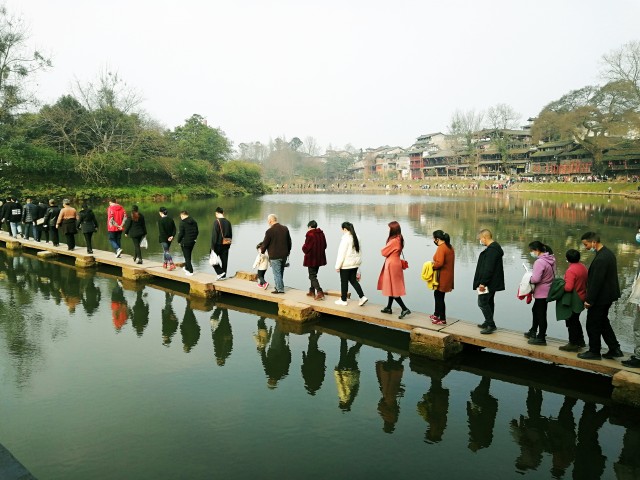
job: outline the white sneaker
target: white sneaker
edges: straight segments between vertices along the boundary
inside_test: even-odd
[[[334,302],[336,305],[347,306],[349,302],[339,299]]]
[[[195,274],[192,272],[188,272],[190,271],[185,270],[185,275],[188,276],[192,276]]]
[[[225,279],[226,275],[226,272],[222,272],[224,273],[219,274],[216,279],[217,280],[221,280]]]
[[[368,300],[369,299],[365,296],[363,296],[359,301],[359,306],[362,306],[366,304]]]
[[[114,255],[118,258],[120,258],[122,253],[122,249],[120,248],[119,247],[116,251],[116,255]]]

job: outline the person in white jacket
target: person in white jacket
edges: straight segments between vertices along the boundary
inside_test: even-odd
[[[341,285],[341,299],[335,301],[335,304],[344,306],[348,305],[347,298],[348,282],[353,286],[360,299],[358,305],[363,306],[368,300],[363,291],[357,277],[357,271],[361,264],[361,254],[359,241],[353,226],[350,222],[343,222],[341,226],[343,233],[338,250],[335,268],[340,275]]]
[[[268,288],[269,284],[265,279],[265,274],[269,266],[270,262],[267,253],[262,253],[261,249],[263,245],[261,241],[257,246],[257,256],[252,267],[257,270],[257,281],[258,287],[265,289]]]

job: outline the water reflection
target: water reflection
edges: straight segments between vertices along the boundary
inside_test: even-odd
[[[538,363],[515,363],[518,377],[499,364],[500,355],[480,352],[460,356],[451,362],[439,362],[408,356],[406,334],[338,321],[323,320],[296,334],[273,313],[250,310],[248,314],[218,305],[195,304],[185,293],[124,282],[103,271],[80,272],[71,265],[50,263],[28,256],[12,256],[0,250],[0,364],[5,382],[0,390],[0,416],[15,419],[6,399],[28,400],[32,390],[47,390],[50,382],[81,395],[63,372],[67,364],[76,362],[99,368],[99,361],[113,356],[113,348],[130,367],[128,373],[145,378],[149,373],[137,371],[133,361],[143,348],[149,359],[147,368],[168,353],[179,327],[183,351],[191,355],[180,355],[181,361],[190,363],[205,358],[204,372],[234,373],[237,383],[227,397],[221,390],[222,402],[243,394],[245,384],[255,386],[252,375],[263,375],[255,355],[246,353],[256,349],[266,380],[257,391],[286,392],[285,410],[301,410],[306,415],[317,415],[331,436],[349,421],[339,413],[350,412],[349,420],[368,418],[373,429],[393,436],[393,441],[410,450],[416,441],[421,449],[468,444],[457,456],[477,463],[478,473],[489,472],[491,462],[507,462],[513,471],[522,474],[535,472],[555,478],[638,478],[640,471],[640,415],[637,410],[618,408],[589,383],[604,384],[599,375],[568,386],[566,370],[555,379]],[[203,380],[186,371],[160,377],[171,396],[186,380],[192,386],[194,403]],[[211,342],[200,342],[201,326],[193,308],[210,311]],[[61,410],[70,399],[57,392],[46,400],[53,403],[49,417],[59,415],[54,402],[61,395]],[[334,365],[335,391],[325,385],[326,365]],[[151,329],[151,342],[122,342],[123,335],[138,339]],[[520,450],[505,459],[505,440]],[[166,402],[165,418],[175,414],[170,402]],[[81,372],[72,380],[92,381]],[[131,395],[130,386],[121,381],[124,394]],[[455,464],[449,466],[454,477],[460,472]],[[0,425],[0,433],[8,439],[7,427]],[[113,381],[118,381],[119,369],[112,369]],[[211,365],[211,348],[215,359],[220,370]],[[87,356],[86,345],[97,346]],[[181,320],[176,314],[185,304]],[[324,401],[330,408],[317,408]],[[83,325],[81,334],[74,328]],[[156,340],[160,330],[162,342]]]

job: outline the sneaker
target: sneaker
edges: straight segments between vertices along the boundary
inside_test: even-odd
[[[603,354],[602,355],[603,358],[610,359],[619,358],[624,356],[624,355],[620,348],[618,348],[614,350],[610,350]]]
[[[256,287],[263,288],[264,288],[264,284],[259,283],[255,284],[258,286]]]
[[[185,270],[185,275],[191,277],[189,276],[193,276],[195,274],[192,272],[188,272],[190,271]]]
[[[600,353],[596,353],[589,351],[585,351],[587,352],[578,353],[577,356],[578,358],[586,360],[601,360],[601,356]]]
[[[582,346],[570,343],[568,343],[557,348],[562,351],[573,352],[577,352],[581,350]]]
[[[315,290],[311,290],[311,288],[306,294],[306,296],[311,297],[315,297]]]
[[[134,256],[133,261],[135,264],[138,260],[138,258],[136,257],[135,258]]]
[[[319,291],[314,297],[314,300],[319,301],[323,300],[325,299],[325,295],[324,295],[323,291]]]
[[[138,259],[136,263],[137,264],[141,264],[143,263],[142,259]]]
[[[182,267],[183,272],[187,273],[187,271],[186,267]]]
[[[430,314],[432,315],[429,315],[429,318],[432,320],[437,320],[440,318],[436,315],[434,314]]]
[[[336,305],[347,306],[349,302],[339,299],[334,302]]]
[[[218,275],[217,274],[216,280],[221,280],[225,279],[226,275],[226,272],[224,272],[222,273]]]
[[[171,271],[172,271],[176,269],[176,268],[175,264],[171,263],[170,265],[169,263],[168,270]]]
[[[120,248],[119,247],[116,251],[115,257],[120,258],[122,253],[122,249]]]
[[[533,345],[545,346],[547,345],[546,340],[545,338],[534,337],[530,337],[527,343]]]
[[[486,322],[482,322],[484,323],[478,324],[477,325],[478,328],[483,329],[487,328],[488,324]]]
[[[433,321],[432,319],[432,324],[437,325],[447,325],[447,324],[446,320],[438,319],[434,319]]]
[[[363,306],[368,302],[368,298],[366,296],[362,296],[364,297],[361,297],[358,303],[359,306]]]
[[[265,282],[262,287],[265,291],[268,288],[269,284],[269,282]]]
[[[621,364],[627,367],[634,368],[640,368],[640,359],[632,355],[629,359],[621,361]]]
[[[163,269],[167,269],[167,262],[164,262],[163,265]]]
[[[524,337],[530,339],[535,337],[535,332],[534,332],[531,330],[523,333]]]
[[[276,289],[275,289],[270,293],[277,294],[284,294],[284,291],[280,291]]]
[[[494,325],[487,325],[479,332],[482,334],[491,334],[497,330],[497,327]]]

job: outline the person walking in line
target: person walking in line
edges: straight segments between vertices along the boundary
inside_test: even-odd
[[[45,220],[43,225],[45,229],[48,229],[51,238],[52,244],[56,248],[59,244],[59,234],[57,229],[56,224],[59,214],[61,210],[54,199],[50,199],[48,203],[49,203],[49,207],[48,207],[44,218]]]
[[[268,288],[269,284],[265,279],[265,274],[268,268],[270,262],[267,253],[262,253],[261,249],[263,245],[261,241],[256,247],[257,251],[257,255],[252,268],[257,269],[257,281],[258,287],[265,289]]]
[[[434,244],[438,247],[433,257],[433,269],[439,272],[439,282],[438,286],[434,292],[434,314],[430,316],[434,325],[446,325],[446,315],[445,294],[452,291],[454,287],[454,276],[455,252],[450,242],[450,235],[440,230],[433,231],[433,238]]]
[[[92,236],[98,229],[98,224],[94,213],[87,203],[83,203],[80,211],[78,215],[80,231],[82,232],[84,236],[88,255],[93,253],[92,244]]]
[[[478,294],[478,306],[483,314],[484,318],[484,322],[478,325],[481,329],[480,334],[492,334],[497,328],[494,320],[495,302],[495,292],[506,290],[505,289],[503,259],[504,253],[500,245],[493,238],[492,232],[488,229],[484,229],[479,232],[478,239],[481,245],[486,247],[480,254],[474,275],[473,288]]]
[[[168,210],[164,207],[160,207],[159,212],[160,220],[158,221],[159,239],[159,243],[161,244],[163,251],[163,268],[174,271],[175,267],[170,251],[171,244],[176,234],[176,226],[174,220],[168,216]]]
[[[226,278],[229,251],[232,243],[232,225],[224,216],[224,210],[220,207],[216,207],[215,214],[216,219],[213,225],[211,243],[211,248],[220,258],[220,265],[214,265],[214,269],[217,274],[217,280],[221,280]]]
[[[310,287],[307,296],[314,297],[314,300],[324,300],[324,293],[319,283],[317,276],[320,267],[327,264],[325,251],[327,246],[324,232],[318,227],[316,220],[310,220],[307,225],[308,228],[302,248],[304,255],[303,266],[307,266],[310,283]]]
[[[576,355],[581,359],[596,360],[603,358],[611,359],[623,356],[620,345],[612,328],[608,315],[610,307],[621,296],[617,272],[617,262],[614,253],[601,243],[600,235],[590,231],[582,235],[581,241],[585,249],[596,253],[588,269],[587,288],[586,298],[584,304],[587,311],[586,329],[589,340],[589,350]],[[601,337],[609,348],[607,353],[601,355]]]
[[[23,237],[21,224],[22,216],[22,208],[19,202],[12,196],[7,198],[2,207],[2,221],[8,223],[11,236],[16,239],[19,236]]]
[[[121,236],[127,216],[123,207],[117,203],[115,198],[111,198],[109,201],[109,206],[107,210],[107,223],[108,239],[115,252],[116,257],[120,257],[122,252],[121,243]]]
[[[556,262],[552,249],[548,246],[539,241],[534,241],[529,244],[530,255],[536,259],[533,266],[533,270],[530,283],[535,286],[533,293],[534,302],[532,308],[532,324],[530,329],[523,334],[528,339],[528,343],[534,345],[546,345],[547,316],[547,309],[548,305],[547,298],[555,276]]]
[[[574,249],[571,249],[566,252],[566,258],[569,263],[569,266],[566,271],[564,277],[565,284],[564,289],[565,292],[575,292],[583,303],[586,298],[586,290],[588,274],[588,270],[580,261],[580,252]],[[585,340],[581,324],[579,318],[581,312],[576,312],[572,311],[570,317],[566,319],[569,340],[567,344],[559,347],[560,350],[573,352],[578,351],[585,346]]]
[[[31,236],[32,237],[36,238],[35,225],[37,214],[38,209],[36,204],[32,203],[31,198],[27,198],[26,202],[22,210],[22,219],[21,219],[24,229],[24,238],[28,240]]]
[[[284,294],[284,281],[283,279],[284,271],[292,246],[291,237],[287,227],[278,223],[278,217],[274,214],[268,214],[268,220],[269,228],[265,233],[262,243],[261,252],[268,252],[274,277],[275,288],[271,293],[278,294]]]
[[[389,232],[385,247],[380,251],[385,260],[378,281],[377,289],[382,291],[383,295],[388,296],[388,302],[386,307],[380,312],[391,314],[394,299],[402,309],[398,318],[402,319],[411,313],[404,303],[401,297],[406,294],[402,264],[400,256],[404,248],[404,241],[401,231],[401,227],[397,221],[393,221],[388,224]]]
[[[184,210],[180,212],[181,219],[177,241],[181,246],[185,262],[184,271],[186,276],[191,276],[194,274],[193,267],[191,262],[192,252],[196,242],[199,233],[197,221],[190,217],[188,211]]]
[[[44,220],[47,210],[47,206],[41,199],[37,205],[36,217],[35,228],[35,240],[39,243],[42,239],[43,233],[47,244],[49,241],[49,228]]]
[[[136,204],[132,206],[131,216],[127,218],[125,222],[124,233],[126,237],[131,237],[134,247],[134,257],[133,261],[137,264],[142,264],[141,241],[147,235],[146,222],[143,214],[139,212],[139,208]]]
[[[356,291],[359,297],[359,305],[362,306],[366,304],[368,300],[364,293],[359,281],[357,273],[361,263],[361,252],[360,243],[355,231],[354,226],[349,222],[343,222],[341,226],[343,234],[339,246],[335,266],[336,271],[340,274],[341,288],[341,298],[334,303],[343,306],[348,305],[347,296],[349,282]]]
[[[75,236],[77,232],[77,224],[78,214],[75,208],[71,207],[69,199],[63,199],[63,207],[60,211],[56,224],[56,229],[65,236],[68,250],[73,251],[75,248]]]

